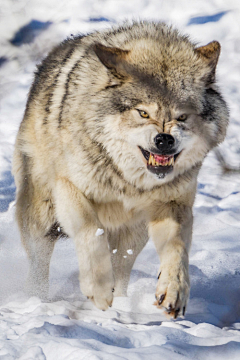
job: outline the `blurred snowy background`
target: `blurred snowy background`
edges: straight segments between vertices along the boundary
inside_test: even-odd
[[[54,45],[72,34],[84,33],[109,27],[126,19],[146,19],[163,21],[176,27],[201,45],[217,39],[223,47],[218,68],[218,82],[229,105],[231,118],[227,138],[220,148],[226,163],[232,168],[239,168],[240,161],[240,1],[234,0],[77,0],[0,0],[0,285],[0,359],[42,360],[101,359],[149,359],[153,358],[178,359],[240,359],[240,174],[234,171],[224,172],[213,152],[208,156],[200,173],[198,191],[194,209],[195,217],[193,243],[190,258],[191,292],[188,310],[184,319],[169,322],[153,304],[159,261],[151,240],[139,256],[133,269],[127,298],[116,298],[112,308],[104,313],[96,309],[80,292],[78,282],[78,269],[76,257],[71,239],[58,241],[51,264],[50,293],[53,301],[44,304],[39,298],[27,298],[23,291],[28,266],[26,256],[20,244],[19,234],[14,217],[14,205],[15,187],[11,172],[11,161],[15,138],[24,110],[35,67]]]

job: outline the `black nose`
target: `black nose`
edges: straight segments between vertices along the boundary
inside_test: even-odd
[[[154,139],[154,141],[158,149],[164,153],[166,153],[171,150],[174,146],[175,141],[173,136],[169,134],[161,133],[158,133]]]

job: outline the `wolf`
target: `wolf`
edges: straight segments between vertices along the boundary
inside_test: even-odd
[[[197,176],[203,161],[208,152],[224,140],[229,116],[227,106],[216,84],[216,68],[220,52],[220,44],[215,40],[204,46],[198,46],[176,30],[161,22],[135,21],[101,31],[70,38],[54,48],[38,67],[29,95],[24,116],[17,135],[13,160],[13,172],[17,189],[16,200],[16,216],[21,234],[21,239],[29,258],[28,290],[31,294],[47,296],[50,259],[57,239],[66,235],[74,240],[79,266],[79,279],[82,293],[92,300],[97,308],[105,310],[112,305],[114,296],[126,295],[130,273],[136,258],[150,237],[153,241],[160,259],[160,266],[156,288],[156,306],[174,318],[185,313],[190,287],[188,268],[193,219],[192,211],[197,185]]]

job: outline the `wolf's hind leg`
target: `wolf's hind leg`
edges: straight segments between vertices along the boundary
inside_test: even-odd
[[[146,244],[148,239],[147,229],[145,223],[138,223],[137,225],[129,227],[123,227],[115,231],[109,232],[109,242],[111,253],[115,282],[115,287],[114,296],[127,296],[127,289],[131,271],[135,261],[138,255]]]
[[[112,304],[113,296],[114,281],[112,269],[111,258],[108,246],[107,232],[106,231],[101,234],[97,232],[98,228],[103,228],[90,201],[67,179],[59,179],[55,189],[55,199],[57,218],[63,227],[64,231],[74,240],[79,264],[80,275],[79,273],[80,286],[83,294],[90,298],[99,309],[105,310]]]
[[[22,243],[27,253],[29,260],[29,272],[27,282],[27,292],[31,295],[47,298],[48,296],[49,280],[49,269],[51,256],[53,251],[55,242],[53,238],[46,235],[47,231],[51,226],[54,221],[53,218],[53,207],[50,199],[47,201],[42,199],[46,199],[50,196],[40,188],[34,187],[28,177],[26,175],[25,182],[18,189],[16,207],[16,216],[20,230]]]
[[[47,299],[49,290],[49,272],[50,262],[55,242],[48,237],[44,237],[34,239],[30,239],[30,241],[23,241],[24,245],[29,257],[29,272],[26,285],[27,291],[30,296],[39,296],[40,298]]]

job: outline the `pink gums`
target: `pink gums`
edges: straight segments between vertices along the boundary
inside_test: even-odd
[[[173,157],[171,156],[166,156],[162,155],[152,154],[153,155],[155,160],[159,163],[163,165],[164,165]]]

